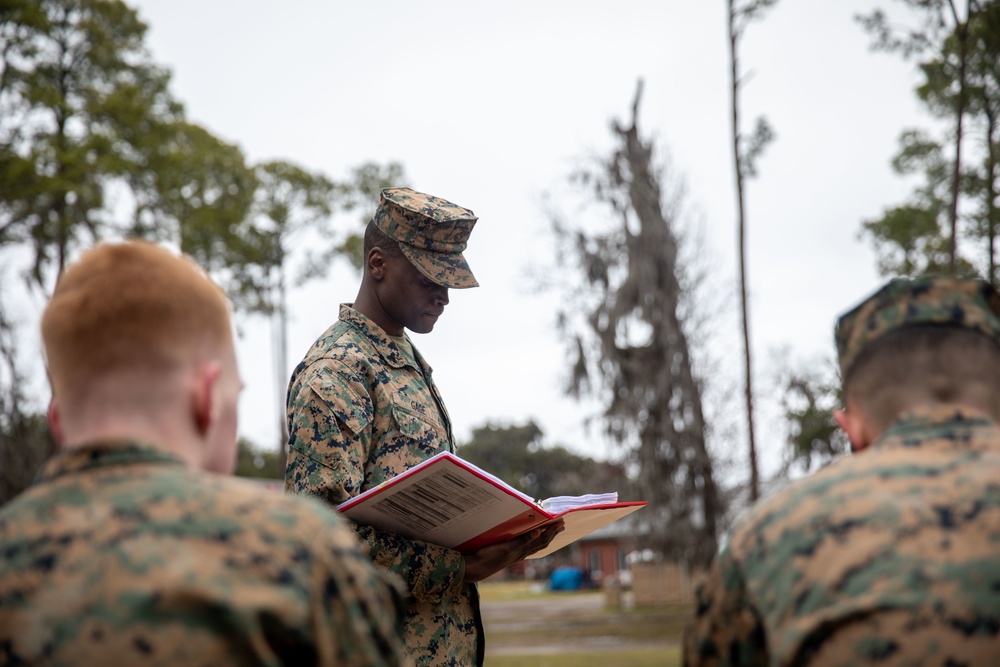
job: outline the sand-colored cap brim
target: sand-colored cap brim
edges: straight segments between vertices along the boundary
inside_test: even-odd
[[[479,285],[462,253],[442,253],[418,249],[403,243],[399,243],[400,248],[409,261],[426,277],[435,283],[451,289],[464,289],[478,287]]]

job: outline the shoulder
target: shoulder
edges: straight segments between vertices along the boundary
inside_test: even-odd
[[[322,359],[334,359],[377,358],[385,352],[380,348],[388,347],[388,340],[383,332],[372,322],[346,304],[342,304],[338,318],[314,343],[304,358],[304,362]]]
[[[221,510],[239,518],[243,524],[264,528],[274,537],[286,534],[293,536],[298,540],[303,538],[312,539],[322,531],[331,529],[344,530],[347,537],[351,534],[344,519],[323,502],[310,497],[283,493],[280,480],[275,480],[278,488],[270,488],[261,480],[231,477],[217,477],[209,482]]]
[[[312,415],[318,411],[333,414],[356,432],[370,422],[378,401],[375,374],[370,364],[364,362],[352,363],[345,359],[325,358],[304,367],[296,375],[288,390],[287,407],[292,413]]]
[[[1000,469],[998,455],[992,464],[979,457],[969,457],[940,441],[929,447],[922,441],[920,446],[875,446],[859,454],[844,457],[812,475],[792,482],[765,498],[747,512],[732,531],[728,546],[734,559],[750,579],[785,575],[775,571],[793,560],[803,563],[811,560],[822,550],[864,539],[870,533],[888,536],[909,530],[933,513],[933,503],[943,504],[947,499],[979,494]]]
[[[338,378],[347,383],[356,384],[366,384],[384,365],[383,354],[367,333],[352,322],[341,319],[329,328],[313,345],[294,370],[292,377],[292,387],[310,384],[317,380],[323,382],[329,379]]]
[[[304,389],[310,388],[328,402],[335,396],[343,394],[353,394],[355,399],[360,399],[365,394],[382,364],[381,355],[368,339],[348,323],[339,320],[316,342],[293,372],[289,389],[289,400]]]
[[[357,360],[377,356],[377,351],[367,335],[351,323],[343,320],[338,320],[325,331],[313,344],[304,357],[300,365],[311,366],[318,364],[331,364],[336,362],[347,363],[353,363]]]
[[[750,553],[761,548],[763,544],[787,538],[789,529],[801,530],[819,522],[824,522],[841,508],[841,502],[833,497],[843,494],[846,487],[856,487],[856,493],[866,493],[865,482],[871,473],[864,465],[858,466],[861,457],[853,456],[843,458],[806,477],[792,481],[767,495],[746,511],[733,528],[727,545],[734,560],[740,562],[746,559]]]

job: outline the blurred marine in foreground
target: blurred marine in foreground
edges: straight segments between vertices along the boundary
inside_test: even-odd
[[[194,263],[153,245],[133,242],[101,245],[66,269],[43,316],[42,335],[53,394],[48,419],[61,451],[44,467],[34,485],[0,510],[0,665],[327,665],[384,666],[402,664],[397,593],[373,570],[351,531],[321,503],[269,493],[250,481],[228,478],[235,461],[238,396],[241,388],[226,297]]]
[[[787,488],[754,507],[734,531],[698,593],[695,617],[685,636],[685,665],[997,665],[1000,653],[1000,293],[981,280],[896,279],[839,319],[836,337],[846,408],[835,416],[849,438],[854,454]]]

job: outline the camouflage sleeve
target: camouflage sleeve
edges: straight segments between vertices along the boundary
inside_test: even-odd
[[[288,396],[289,451],[285,477],[286,490],[319,498],[335,506],[359,494],[364,489],[365,469],[369,456],[373,410],[371,399],[363,392],[359,392],[338,375],[326,369],[322,369],[322,375],[307,371],[301,374],[291,387]]]
[[[732,559],[728,550],[724,550],[716,559],[704,580],[700,582],[696,590],[696,607],[694,616],[685,631],[683,646],[683,664],[687,667],[732,667],[769,664],[764,627],[758,614],[749,601],[744,581],[737,565]]]
[[[335,506],[361,493],[371,437],[371,417],[358,407],[365,404],[364,399],[344,400],[356,392],[341,380],[324,380],[322,385],[315,381],[304,384],[295,383],[289,394],[290,447],[285,478],[285,491],[315,496]],[[463,556],[454,550],[424,542],[411,540],[365,526],[354,526],[373,560],[402,578],[409,594],[433,604],[453,594],[462,586],[465,564]]]
[[[395,667],[406,664],[402,619],[403,608],[400,583],[391,575],[375,569],[359,550],[353,534],[340,522],[336,522],[330,517],[329,530],[317,538],[321,545],[317,550],[310,604],[319,627],[315,631],[320,665],[359,667]]]

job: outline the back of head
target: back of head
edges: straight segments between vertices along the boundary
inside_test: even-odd
[[[922,277],[914,279],[895,279],[840,318],[835,332],[846,401],[856,404],[878,430],[883,429],[905,410],[926,403],[956,403],[985,410],[1000,420],[1000,292],[982,280]]]
[[[152,244],[135,241],[103,244],[87,252],[61,275],[43,315],[41,328],[48,369],[54,395],[64,407],[84,403],[96,387],[120,384],[124,393],[142,391],[144,384],[154,390],[157,383],[207,354],[217,353],[233,344],[227,300],[220,288],[193,262]]]
[[[1000,346],[979,333],[958,328],[940,327],[915,327],[898,331],[879,340],[858,359],[845,383],[845,393],[859,406],[879,430],[883,430],[903,412],[919,405],[948,403],[973,407],[987,412],[1000,422]]]

